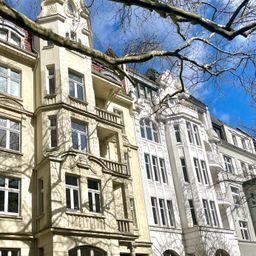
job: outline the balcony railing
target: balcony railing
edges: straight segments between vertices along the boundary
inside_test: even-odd
[[[118,115],[114,113],[101,109],[96,107],[96,113],[98,117],[102,119],[111,123],[115,123],[116,124],[121,125],[121,117]]]
[[[104,218],[95,216],[90,216],[68,213],[67,214],[67,227],[83,229],[98,230],[104,230],[106,229],[105,220]]]
[[[128,166],[125,164],[104,159],[106,165],[109,170],[115,173],[123,175],[128,175],[126,176],[130,175],[129,173]]]
[[[223,205],[230,206],[231,204],[230,200],[228,199],[226,193],[224,193],[220,191],[216,191],[216,195],[217,197],[218,203]]]
[[[118,226],[118,230],[123,233],[130,233],[131,231],[131,227],[132,221],[130,220],[125,219],[127,220],[119,220],[121,219],[117,220]]]
[[[207,156],[209,163],[210,168],[214,169],[218,171],[221,171],[223,169],[221,160],[219,155],[215,153],[209,152],[207,152]]]

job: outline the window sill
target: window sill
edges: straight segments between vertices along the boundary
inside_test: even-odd
[[[8,98],[16,101],[23,102],[23,99],[21,97],[15,96],[12,95],[7,93],[1,92],[0,91],[0,95],[4,96]]]
[[[79,99],[75,97],[69,95],[69,99],[76,102],[87,106],[88,104],[88,102],[84,100]]]
[[[2,151],[6,153],[11,154],[22,156],[24,155],[21,153],[21,152],[8,149],[2,148],[0,148],[0,153]]]
[[[45,50],[54,48],[54,43],[53,45],[45,46],[43,46],[42,50]]]
[[[5,218],[17,220],[22,220],[22,217],[19,215],[14,215],[6,213],[0,213],[0,218]]]
[[[57,95],[58,94],[48,94],[44,96],[44,98],[49,99],[55,98]]]
[[[87,217],[98,218],[103,219],[107,218],[103,215],[101,214],[103,213],[82,213],[81,211],[77,210],[78,211],[74,210],[75,211],[70,210],[66,210],[66,214],[69,215],[74,215],[83,217]]]

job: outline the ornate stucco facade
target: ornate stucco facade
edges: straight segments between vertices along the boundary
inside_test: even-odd
[[[122,80],[101,62],[35,37],[31,38],[26,31],[5,20],[1,20],[0,25],[0,227],[0,256],[26,256],[31,255],[48,256],[115,256],[119,255],[148,256],[152,255],[177,256],[253,256],[256,248],[256,193],[255,184],[256,144],[254,139],[241,130],[233,128],[210,116],[207,106],[186,92],[175,97],[167,98],[180,86],[168,71],[161,75],[151,71],[146,76],[124,66],[137,83],[135,88],[126,78]],[[92,42],[89,13],[81,0],[44,0],[41,4],[41,11],[37,19],[37,23],[68,39],[90,47]],[[169,99],[163,104],[159,103],[164,99]]]

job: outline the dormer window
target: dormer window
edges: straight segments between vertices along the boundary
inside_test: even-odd
[[[5,28],[3,27],[0,28],[0,39],[8,42],[16,46],[21,47],[22,43],[21,45],[22,40],[22,36],[18,34],[19,33],[13,30],[12,30],[9,26]]]
[[[71,1],[69,1],[67,5],[67,9],[69,14],[74,16],[76,12],[76,9],[74,3]]]

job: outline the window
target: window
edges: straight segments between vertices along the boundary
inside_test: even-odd
[[[248,171],[245,163],[241,161],[241,163],[240,161],[242,171],[245,178],[249,177],[248,176]]]
[[[0,248],[0,256],[20,256],[20,249],[12,248],[10,249]]]
[[[75,31],[71,31],[70,34],[70,39],[74,41],[77,41],[77,35]]]
[[[159,220],[158,211],[157,201],[155,197],[151,197],[151,202],[153,217],[154,220],[154,224],[159,224]]]
[[[251,193],[250,197],[251,201],[251,205],[252,207],[256,207],[256,194],[255,193]]]
[[[160,165],[160,169],[162,177],[162,179],[163,183],[167,183],[167,176],[165,163],[164,159],[160,158],[159,159]]]
[[[201,142],[199,133],[198,126],[197,125],[193,125],[193,128],[195,140],[197,145],[200,146],[201,146]]]
[[[3,118],[0,118],[0,148],[11,149],[9,150],[19,151],[20,149],[20,124],[19,122]]]
[[[80,100],[84,100],[84,90],[83,77],[74,73],[69,71],[69,95],[76,98]]]
[[[238,145],[236,135],[232,134],[233,145],[234,144],[236,147]]]
[[[148,179],[153,179],[152,176],[151,166],[150,162],[150,158],[149,154],[144,154],[145,164],[147,176]]]
[[[79,246],[81,247],[76,247],[70,250],[69,249],[68,256],[106,256],[107,254],[103,251],[100,249],[94,247],[88,246]]]
[[[76,9],[72,1],[68,1],[67,6],[68,13],[72,15],[75,15]]]
[[[171,200],[167,200],[166,202],[167,204],[167,208],[168,212],[169,222],[170,226],[174,227],[175,225],[175,220],[174,216],[173,205]]]
[[[10,30],[4,28],[0,28],[0,39],[3,40],[4,40],[16,46],[21,46],[21,37],[17,35],[18,34]]]
[[[160,213],[163,227],[164,226],[168,225],[167,224],[166,215],[166,211],[164,199],[159,199],[159,203]]]
[[[53,66],[48,66],[47,69],[47,77],[46,86],[47,94],[50,95],[54,94],[55,92],[55,67]]]
[[[130,200],[130,204],[132,217],[134,226],[137,228],[138,226],[136,212],[135,203],[133,198],[131,199]]]
[[[159,177],[159,173],[158,166],[157,157],[153,156],[152,157],[152,164],[153,170],[155,181],[160,181]]]
[[[20,201],[20,180],[15,178],[10,178],[0,177],[0,213],[5,214],[13,214],[17,215],[19,213]]]
[[[194,165],[196,172],[198,182],[202,183],[200,182],[202,182],[201,172],[198,159],[196,158],[192,159],[194,160]]]
[[[9,94],[13,96],[20,97],[20,93],[21,77],[21,73],[18,71],[12,70],[12,69],[1,66],[0,67],[0,92]]]
[[[224,155],[223,158],[224,158],[225,168],[227,172],[232,173],[234,172],[234,168],[233,166],[231,157],[227,156]]]
[[[177,143],[181,143],[182,141],[181,142],[180,128],[178,124],[175,124],[174,127],[175,134],[176,140]]]
[[[74,176],[68,175],[66,175],[66,205],[67,209],[75,210],[79,210],[80,209],[80,205],[79,200],[80,202],[80,197],[79,178]]]
[[[244,150],[247,150],[247,146],[246,141],[244,138],[241,138],[241,140],[242,146]]]
[[[191,199],[188,200],[189,202],[190,209],[192,220],[193,225],[197,225],[197,221],[194,207],[193,202],[193,200]]]
[[[39,214],[40,214],[44,212],[44,184],[43,179],[39,179],[38,182],[38,208]]]
[[[118,109],[113,109],[113,112],[119,116],[120,118],[121,123],[119,124],[123,125],[122,132],[124,135],[125,133],[125,127],[124,118],[123,111]]]
[[[248,225],[246,221],[239,221],[239,224],[242,237],[243,240],[250,240],[250,237],[248,229]]]
[[[42,247],[40,248],[38,248],[38,256],[44,256],[44,248]]]
[[[210,208],[212,217],[213,225],[215,226],[219,226],[219,223],[216,209],[214,201],[210,201]]]
[[[187,129],[189,140],[189,142],[194,144],[194,139],[192,131],[191,123],[187,122],[186,123]]]
[[[153,100],[155,95],[156,95],[156,90],[152,88],[150,88],[142,84],[138,84],[138,86],[136,86],[137,96],[139,98],[146,99],[150,101],[152,101]]]
[[[207,200],[203,199],[202,201],[203,201],[204,214],[206,222],[207,225],[211,225],[211,218],[210,214],[209,205]]]
[[[205,184],[209,184],[209,177],[208,172],[205,161],[201,160],[201,166],[204,179]]]
[[[95,180],[89,179],[88,180],[88,191],[89,207],[89,211],[92,212],[100,213],[101,211],[101,195],[100,182]]]
[[[51,116],[49,117],[50,131],[50,147],[57,147],[57,122],[56,118],[57,120],[56,116]]]
[[[71,121],[72,135],[72,145],[74,149],[77,149],[83,151],[88,151],[88,140],[87,131],[87,127],[86,125],[75,121]]]
[[[140,121],[140,125],[141,137],[155,142],[159,142],[159,136],[158,132],[157,125],[150,120],[148,119],[141,119]]]
[[[181,158],[180,161],[181,161],[181,165],[183,173],[184,181],[189,183],[190,182],[189,179],[187,171],[186,163],[184,158]]]
[[[239,188],[231,186],[231,188],[230,186],[231,192],[233,199],[235,205],[240,205],[241,203],[240,191]]]

